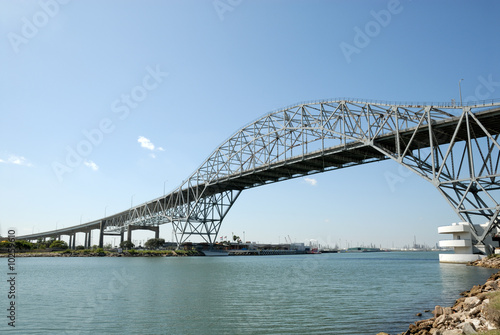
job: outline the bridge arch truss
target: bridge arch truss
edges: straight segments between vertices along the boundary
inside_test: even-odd
[[[102,219],[102,227],[109,231],[124,231],[128,225],[141,226],[156,226],[167,223],[172,223],[178,245],[192,236],[199,236],[211,245],[216,241],[222,221],[243,190],[289,179],[389,159],[399,163],[433,184],[445,198],[461,220],[470,223],[475,242],[481,244],[497,225],[500,212],[500,184],[499,177],[500,147],[498,139],[500,132],[500,101],[479,102],[464,106],[449,104],[422,104],[377,102],[354,99],[337,99],[298,104],[271,112],[244,126],[216,148],[200,167],[169,194]],[[484,232],[477,232],[473,224],[488,222]]]
[[[118,216],[106,225],[116,228],[128,224],[154,225],[171,222],[176,233],[177,242],[181,243],[194,235],[201,236],[207,243],[215,243],[222,221],[242,191],[250,188],[303,176],[382,160],[391,159],[416,173],[434,185],[452,207],[461,220],[471,223],[474,238],[480,243],[496,225],[500,210],[499,199],[499,164],[500,102],[494,101],[476,103],[470,106],[456,106],[449,104],[393,104],[341,99],[299,104],[269,113],[243,127],[217,147],[195,172],[170,194],[156,199],[131,210],[126,217]],[[488,227],[481,235],[477,233],[472,223],[488,223]]]

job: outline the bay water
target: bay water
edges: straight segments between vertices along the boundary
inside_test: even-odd
[[[0,333],[16,332],[20,334],[354,334],[374,334],[383,331],[393,334],[405,331],[411,323],[419,319],[415,313],[423,313],[422,319],[433,315],[423,310],[433,310],[436,305],[449,306],[459,297],[459,293],[485,281],[495,270],[452,264],[440,264],[436,252],[380,252],[376,253],[355,253],[273,256],[114,258],[17,258],[16,295],[16,315],[15,328],[8,326],[7,269],[0,287],[0,301],[3,314]]]

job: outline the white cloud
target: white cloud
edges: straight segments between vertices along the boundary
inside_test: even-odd
[[[312,178],[305,177],[304,180],[309,184],[312,186],[316,186],[317,184],[317,180]]]
[[[154,150],[155,148],[154,144],[148,139],[142,136],[139,136],[138,141],[140,143],[141,147],[151,150]]]
[[[85,160],[84,163],[84,165],[90,168],[94,171],[97,171],[99,168],[95,162],[89,160]]]
[[[0,159],[0,163],[11,164],[24,166],[31,167],[32,165],[25,157],[21,156],[13,155],[11,153],[7,159],[7,160]]]
[[[158,151],[164,151],[166,150],[162,147],[155,147],[155,145],[147,138],[143,136],[139,136],[138,139],[138,141],[143,148],[153,151],[157,152]],[[153,159],[156,158],[156,154],[152,153],[150,155]]]

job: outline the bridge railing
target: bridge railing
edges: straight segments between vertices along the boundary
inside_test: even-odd
[[[285,110],[302,105],[306,105],[322,103],[336,102],[343,101],[355,103],[365,103],[389,106],[401,106],[413,108],[419,108],[427,106],[446,108],[458,108],[472,106],[491,106],[496,104],[500,104],[500,98],[466,102],[461,104],[455,101],[445,102],[439,102],[425,101],[421,102],[409,101],[394,101],[384,100],[366,99],[347,97],[340,97],[333,99],[326,99],[306,101],[299,102],[288,106],[272,110],[271,113]]]

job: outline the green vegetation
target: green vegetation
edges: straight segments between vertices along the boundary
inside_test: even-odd
[[[33,243],[30,242],[25,240],[16,240],[15,243],[15,247],[16,251],[25,250],[31,250],[33,247]],[[10,242],[6,240],[0,242],[0,249],[6,249],[10,248],[11,244],[11,242]]]
[[[71,250],[65,241],[53,239],[45,242],[41,241],[37,241],[37,243],[32,243],[20,240],[15,242],[20,242],[19,248],[23,248],[23,252],[34,253],[44,253],[57,255],[72,256],[78,257],[79,256],[177,256],[195,256],[201,254],[196,250],[138,250],[132,249],[123,251],[121,254],[111,251],[107,251],[103,248],[99,248],[93,245],[92,249],[86,249],[81,245],[77,246],[75,250]],[[149,246],[153,247],[164,244],[164,239],[152,239]],[[0,244],[0,249],[3,248],[2,252],[6,252],[7,248],[10,247],[10,242],[1,241]],[[129,247],[134,247],[134,244],[126,241],[121,244],[122,248]],[[43,250],[48,248],[53,249],[53,251],[47,250]]]
[[[129,241],[124,241],[120,243],[120,247],[126,250],[133,249],[135,247],[134,243],[133,243]]]
[[[175,250],[175,252],[176,254],[181,256],[186,255],[199,255],[200,253],[196,250]]]
[[[152,239],[149,239],[145,244],[145,248],[150,249],[157,249],[161,247],[165,244],[165,240],[161,238],[156,239],[156,238]]]
[[[487,320],[493,324],[498,326],[499,324],[500,326],[500,292],[494,292],[487,295],[487,296],[490,302],[489,303],[487,307],[485,312]],[[490,331],[483,334],[493,335],[497,334],[500,335],[500,331],[496,330],[494,331]]]
[[[59,240],[54,240],[50,245],[49,247],[53,249],[68,249],[68,245],[65,241]]]
[[[24,240],[16,240],[15,245],[17,250],[31,250],[33,245],[32,243]]]

